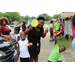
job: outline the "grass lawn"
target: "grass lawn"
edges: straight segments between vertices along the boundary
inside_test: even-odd
[[[57,41],[58,46],[64,45],[66,48],[70,48],[70,44],[69,40],[68,40],[64,37],[63,36],[63,40]]]

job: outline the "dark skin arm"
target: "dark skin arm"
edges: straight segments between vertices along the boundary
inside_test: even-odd
[[[18,42],[17,53],[16,59],[18,60],[19,54],[18,56],[19,48],[19,44]]]
[[[20,36],[17,37],[17,43],[15,39],[13,44],[19,43],[18,42],[20,38]]]
[[[25,32],[27,34],[27,36],[32,29],[33,29],[31,25],[28,30],[27,28]]]
[[[55,37],[55,46],[57,43],[56,34]]]
[[[72,31],[73,33],[73,39],[75,36],[74,31]]]
[[[45,32],[46,33],[43,32],[42,34],[42,38],[46,38],[45,37],[47,33]]]
[[[48,29],[46,29],[45,32],[42,33],[42,38],[44,38],[48,32]]]

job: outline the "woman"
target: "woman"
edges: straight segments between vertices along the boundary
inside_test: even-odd
[[[0,20],[0,26],[1,24],[0,31],[0,36],[4,37],[6,41],[8,37],[9,39],[8,35],[9,37],[11,30],[7,27],[9,26],[5,26],[8,25],[9,22],[7,18],[5,17],[1,17]]]
[[[26,22],[27,21],[23,21],[22,27],[22,31],[25,31],[26,29],[26,24],[25,26]]]
[[[72,23],[71,28],[72,28],[73,36],[72,47],[74,51],[74,55],[75,53],[75,14],[72,19]]]
[[[46,20],[42,17],[40,17],[37,19],[39,23],[38,22],[38,26],[34,28],[35,27],[30,26],[29,29],[28,29],[25,31],[27,35],[28,33],[28,38],[29,42],[32,42],[33,43],[32,47],[29,48],[30,57],[30,61],[33,62],[33,60],[36,62],[38,62],[38,56],[40,52],[40,44],[41,46],[40,41],[40,37],[43,37],[43,39],[46,35],[48,31],[49,30],[44,31],[46,32],[44,33],[43,27],[42,27],[44,23],[44,20]]]

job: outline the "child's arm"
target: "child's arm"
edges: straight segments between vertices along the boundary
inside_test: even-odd
[[[18,57],[19,48],[19,44],[18,42],[17,53],[16,59],[18,59],[19,55]]]
[[[13,44],[19,43],[18,42],[20,38],[18,35],[17,39],[17,43],[15,39],[14,41],[15,41]]]
[[[55,37],[55,46],[57,43],[56,34]]]

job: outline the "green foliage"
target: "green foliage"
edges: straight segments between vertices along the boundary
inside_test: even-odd
[[[49,21],[53,18],[52,17],[45,13],[43,14],[41,14],[37,17],[44,17],[45,19],[45,21]]]
[[[15,21],[22,22],[22,19],[19,13],[20,12],[9,12],[1,13],[0,11],[0,17],[7,17],[9,21],[10,22]]]
[[[56,14],[52,17],[49,15],[45,13],[41,14],[37,17],[33,16],[31,17],[27,15],[24,17],[25,16],[20,16],[19,12],[6,12],[4,13],[0,12],[0,17],[7,17],[9,21],[9,22],[16,21],[20,23],[22,23],[23,20],[25,20],[27,24],[28,19],[31,18],[36,19],[41,16],[45,18],[45,21],[51,21],[51,19],[58,19],[59,15],[60,14]]]
[[[55,14],[53,17],[53,19],[58,19],[60,15],[61,14]]]

